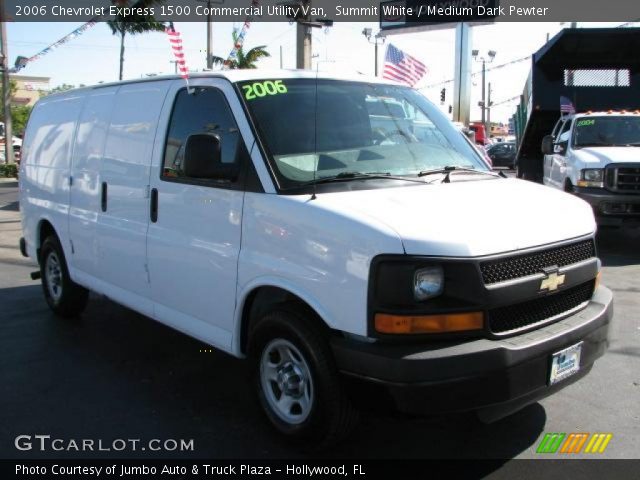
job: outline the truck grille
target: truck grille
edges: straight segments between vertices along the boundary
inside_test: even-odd
[[[581,306],[590,300],[593,294],[594,286],[594,280],[587,282],[565,290],[521,303],[492,309],[488,313],[488,323],[490,331],[496,334],[503,334],[526,328],[541,323],[549,321],[563,314]]]
[[[485,284],[491,284],[535,274],[542,272],[544,268],[555,266],[560,267],[577,263],[595,257],[595,247],[593,239],[582,241],[558,247],[526,254],[518,255],[498,260],[484,262],[480,264],[481,273]]]
[[[606,180],[606,186],[611,190],[623,193],[640,193],[640,164],[635,164],[633,165],[607,167]]]

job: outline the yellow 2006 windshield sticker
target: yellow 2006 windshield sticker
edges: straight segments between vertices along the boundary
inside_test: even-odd
[[[245,100],[250,100],[267,96],[287,93],[287,89],[282,80],[268,80],[266,81],[260,81],[244,85],[241,86],[244,91]]]

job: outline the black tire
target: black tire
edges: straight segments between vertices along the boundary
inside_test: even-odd
[[[265,314],[256,324],[252,330],[250,340],[250,357],[252,364],[254,383],[260,403],[269,421],[286,439],[306,448],[323,449],[334,445],[348,436],[357,423],[359,414],[352,405],[343,386],[327,341],[327,337],[322,330],[297,311],[279,310]],[[311,400],[306,419],[302,412],[303,407],[298,405],[301,414],[298,419],[290,421],[284,419],[273,404],[273,399],[279,388],[277,382],[265,380],[263,372],[263,356],[270,358],[273,346],[281,341],[293,345],[307,366],[311,381],[304,385],[310,388],[309,396]],[[294,404],[289,411],[295,415],[295,399]],[[279,370],[286,369],[286,364],[282,364]],[[281,397],[288,396],[281,392]]]
[[[571,182],[568,178],[566,181],[565,179],[564,190],[565,192],[569,193],[573,193],[574,190]]]
[[[71,318],[79,316],[85,308],[88,300],[88,290],[72,281],[69,274],[64,254],[59,241],[55,234],[46,238],[42,245],[40,252],[40,265],[42,286],[45,298],[52,311],[60,317]]]

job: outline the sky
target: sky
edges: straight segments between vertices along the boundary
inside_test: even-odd
[[[51,77],[51,87],[63,84],[87,85],[118,80],[119,38],[113,35],[106,24],[100,23],[86,30],[83,34],[28,65],[20,74]],[[372,28],[375,34],[378,30],[377,23],[356,23],[336,22],[333,27],[327,29],[313,28],[313,67],[319,63],[323,70],[333,69],[374,75],[374,46],[362,35],[363,28]],[[453,78],[455,38],[455,29],[447,29],[389,36],[386,40],[425,63],[429,72],[416,87],[432,101],[440,106],[440,90],[446,88],[445,110],[452,104],[453,84],[433,85]],[[552,36],[567,26],[559,23],[523,22],[501,22],[472,28],[473,48],[480,50],[480,57],[490,50],[497,51],[493,64],[488,64],[487,69],[529,56],[544,44],[548,35]],[[173,56],[165,33],[153,33],[126,37],[124,75],[126,79],[143,77],[148,74],[174,73]],[[253,22],[245,40],[245,50],[263,44],[272,56],[258,62],[259,68],[279,68],[281,61],[284,68],[295,68],[295,49],[296,27],[288,23]],[[10,65],[20,55],[29,57],[79,27],[80,23],[10,23],[7,28]],[[499,103],[521,94],[530,68],[530,59],[487,72],[487,82],[491,82],[493,103]],[[176,22],[175,27],[182,35],[187,64],[191,71],[202,71],[206,66],[206,22]],[[231,31],[242,24],[213,22],[213,54],[226,59],[232,47]],[[471,120],[480,119],[481,75],[472,76]],[[492,121],[506,122],[515,110],[518,101],[513,100],[492,107],[491,116]],[[379,48],[379,63],[381,71],[385,45]],[[481,64],[476,61],[472,67],[474,72],[480,72]],[[615,26],[615,24],[582,24],[578,26]]]

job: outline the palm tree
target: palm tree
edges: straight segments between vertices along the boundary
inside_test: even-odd
[[[114,35],[120,35],[120,41],[119,81],[123,78],[124,55],[125,49],[124,43],[126,34],[134,35],[154,31],[162,31],[166,28],[163,22],[156,21],[152,15],[140,15],[136,14],[127,16],[117,15],[114,20],[106,21]],[[155,4],[163,3],[164,0],[138,0],[130,6],[133,8],[148,8]],[[112,3],[120,7],[129,6],[130,0],[111,0]]]
[[[236,59],[230,61],[226,66],[230,69],[257,69],[256,62],[261,58],[272,56],[265,50],[265,45],[252,48],[245,54],[242,46],[238,50]],[[213,63],[221,65],[225,64],[226,60],[220,57],[214,56],[212,58]],[[235,46],[239,38],[237,30],[232,31],[233,43]]]

